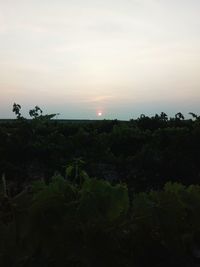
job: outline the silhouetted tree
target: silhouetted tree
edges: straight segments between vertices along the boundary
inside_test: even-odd
[[[194,114],[196,113],[191,112],[187,113],[190,114],[194,119],[198,119],[198,115]]]
[[[37,118],[42,115],[43,111],[39,108],[41,107],[35,106],[35,108],[29,111],[29,115],[34,118]]]
[[[21,112],[20,114],[21,106],[18,104],[14,103],[13,106],[13,111],[16,115],[18,120],[19,119],[21,118]]]
[[[177,112],[179,113],[175,114],[175,118],[180,120],[184,120],[184,116],[181,112]]]
[[[168,117],[166,113],[162,112],[161,112],[160,116],[161,120],[166,121],[168,120]]]

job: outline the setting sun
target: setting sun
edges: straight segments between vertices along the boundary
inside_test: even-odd
[[[97,114],[98,116],[102,116],[102,112],[98,112]]]

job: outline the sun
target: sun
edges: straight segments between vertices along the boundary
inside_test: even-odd
[[[97,114],[98,116],[102,116],[102,112],[98,112]]]

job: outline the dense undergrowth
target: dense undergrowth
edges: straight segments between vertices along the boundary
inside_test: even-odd
[[[194,185],[187,187],[177,183],[167,183],[162,191],[151,191],[147,193],[138,193],[133,195],[130,200],[127,187],[123,184],[112,185],[106,181],[87,178],[80,184],[75,184],[58,175],[53,177],[48,184],[38,181],[18,195],[12,198],[7,195],[5,190],[1,189],[0,224],[0,266],[8,267],[13,266],[39,267],[78,266],[88,267],[99,266],[125,266],[129,267],[134,266],[194,266],[198,258],[200,247],[200,186]]]

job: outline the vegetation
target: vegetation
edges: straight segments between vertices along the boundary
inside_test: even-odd
[[[133,194],[130,201],[127,188],[124,184],[111,185],[108,181],[86,178],[82,184],[78,185],[68,181],[58,174],[47,184],[41,181],[36,182],[28,189],[13,197],[9,197],[3,189],[1,193],[0,220],[0,262],[1,266],[76,266],[179,266],[194,266],[198,259],[200,247],[200,186],[194,185],[187,187],[177,183],[167,183],[163,190]]]
[[[21,113],[21,106],[14,103],[13,110],[17,115],[17,120],[10,122],[5,122],[0,124],[0,176],[5,173],[7,181],[14,191],[20,191],[27,184],[36,179],[43,179],[47,181],[54,175],[55,170],[65,176],[66,165],[70,165],[75,159],[79,159],[85,162],[84,168],[90,177],[96,177],[112,181],[118,181],[126,182],[130,188],[135,192],[144,191],[154,189],[161,189],[167,181],[180,182],[187,185],[199,183],[200,176],[200,172],[199,168],[200,164],[200,117],[191,112],[191,119],[185,119],[181,113],[177,113],[174,118],[168,118],[166,114],[162,113],[151,118],[144,115],[137,119],[128,121],[107,120],[79,123],[63,123],[53,119],[57,114],[44,115],[41,109],[37,106],[29,112],[32,119],[30,120],[24,118]]]
[[[200,173],[200,117],[193,113],[191,119],[185,119],[181,113],[177,113],[174,118],[169,118],[164,112],[151,118],[144,115],[137,119],[128,121],[102,121],[79,123],[61,123],[53,119],[56,114],[44,115],[41,109],[37,106],[29,112],[31,120],[25,119],[22,115],[20,105],[14,103],[13,110],[17,117],[16,121],[0,123],[0,174],[2,178],[0,189],[0,266],[11,267],[46,267],[69,266],[73,267],[114,266],[140,267],[153,266],[159,267],[178,266],[197,266],[200,256],[200,187],[199,183]]]

